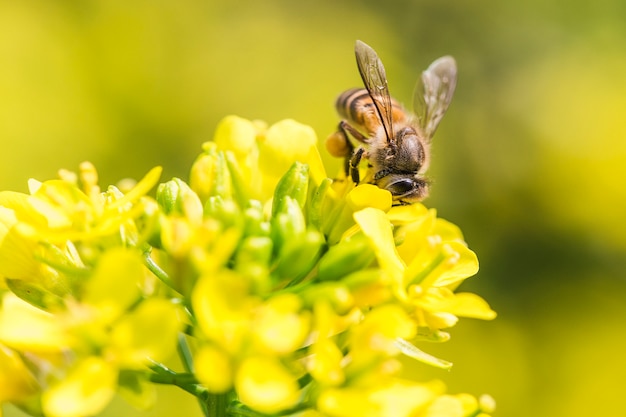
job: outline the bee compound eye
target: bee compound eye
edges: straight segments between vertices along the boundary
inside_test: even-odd
[[[399,179],[393,182],[388,184],[385,188],[389,191],[395,196],[399,196],[404,195],[410,192],[414,189],[416,184],[414,180],[410,178],[402,178],[404,179]]]

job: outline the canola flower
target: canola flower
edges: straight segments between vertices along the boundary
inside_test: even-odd
[[[460,284],[479,270],[476,256],[467,246],[459,229],[422,205],[393,206],[390,193],[374,186],[328,179],[318,153],[314,130],[289,119],[270,126],[232,116],[224,119],[191,168],[189,182],[176,178],[157,185],[161,169],[155,168],[132,187],[100,189],[95,167],[85,162],[77,174],[62,170],[59,179],[29,183],[30,194],[0,191],[0,403],[11,403],[33,415],[72,417],[99,415],[117,393],[141,410],[155,404],[155,384],[176,385],[196,397],[205,416],[452,417],[486,416],[495,408],[491,397],[447,393],[442,382],[400,377],[402,355],[445,369],[452,365],[423,351],[423,341],[447,341],[448,331],[461,317],[492,319],[496,315],[479,295],[456,291]],[[173,369],[165,364],[178,351],[184,369]],[[156,186],[156,199],[147,195]]]

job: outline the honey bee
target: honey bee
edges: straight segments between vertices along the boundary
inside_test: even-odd
[[[362,158],[366,158],[370,169],[363,180],[391,192],[395,204],[408,204],[422,200],[428,195],[429,182],[424,175],[430,163],[430,142],[451,101],[456,86],[457,72],[456,61],[449,55],[436,60],[422,73],[413,97],[414,115],[407,112],[389,93],[385,69],[376,52],[364,42],[357,41],[355,48],[356,62],[365,88],[356,88],[345,91],[336,99],[336,109],[342,119],[336,132],[330,135],[325,144],[330,154],[337,157],[344,157],[346,174],[357,184],[361,182],[359,167]],[[349,137],[361,142],[356,148]]]

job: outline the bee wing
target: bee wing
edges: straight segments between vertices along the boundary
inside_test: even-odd
[[[413,101],[414,111],[418,118],[419,126],[428,139],[432,138],[441,120],[449,106],[456,86],[457,74],[457,68],[455,60],[450,56],[445,56],[436,60],[423,72],[415,90]]]
[[[378,115],[386,133],[388,143],[393,140],[392,114],[392,101],[389,93],[386,75],[384,67],[376,52],[369,46],[362,41],[356,40],[355,52],[358,69],[364,84],[376,108]]]

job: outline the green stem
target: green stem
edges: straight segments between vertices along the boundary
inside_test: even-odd
[[[227,412],[229,402],[228,393],[220,394],[215,394],[209,393],[205,404],[208,413],[207,415],[211,417],[226,417],[230,415]]]
[[[194,372],[193,357],[186,338],[184,334],[179,334],[177,348],[179,356],[180,357],[184,368],[187,372],[192,373]],[[207,417],[214,417],[220,415],[215,413],[213,409],[214,407],[212,399],[214,394],[209,393],[205,388],[201,395],[196,395],[200,407],[203,413]]]
[[[190,349],[186,339],[185,335],[181,333],[178,336],[178,346],[177,344],[178,353],[182,361],[184,367],[187,372],[194,372],[193,365],[193,356]]]
[[[227,415],[230,417],[267,417],[267,414],[260,413],[251,409],[239,402],[235,401],[230,403],[227,410]],[[306,404],[301,404],[291,409],[282,411],[279,413],[273,415],[274,417],[285,416],[289,416],[300,413],[310,408],[310,406]]]
[[[184,389],[184,390],[189,392],[192,391],[195,393],[200,392],[200,390],[194,389],[190,389],[189,386],[194,385],[199,385],[195,375],[187,373],[175,373],[171,375],[155,373],[156,374],[151,374],[149,378],[151,382],[153,382],[157,384],[174,385]]]
[[[157,384],[172,385],[176,386],[193,395],[199,398],[206,398],[207,394],[206,388],[199,384],[194,374],[188,373],[178,373],[168,368],[164,365],[160,363],[153,363],[150,370],[154,371],[147,376],[149,380]]]
[[[150,250],[145,251],[143,255],[146,267],[160,280],[166,285],[174,290],[174,284],[169,275],[154,262],[150,255]]]

